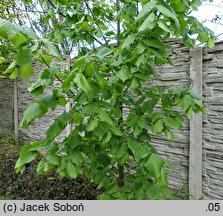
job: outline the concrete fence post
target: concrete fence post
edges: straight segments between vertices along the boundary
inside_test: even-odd
[[[66,112],[69,112],[72,108],[72,101],[69,97],[68,100],[68,101],[66,105]],[[72,124],[68,124],[66,128],[66,135],[69,136],[72,131]],[[71,63],[71,61],[70,56],[67,56],[66,59],[67,63],[68,63],[66,67],[67,70],[70,71]]]
[[[14,102],[13,104],[14,108],[13,106],[14,112],[14,135],[15,139],[17,139],[19,135],[19,126],[18,111],[18,79],[16,79],[18,78],[14,79],[14,97],[13,101],[14,99],[13,103]]]
[[[190,199],[197,200],[201,198],[202,196],[202,114],[198,113],[200,114],[193,114],[192,119],[190,123],[190,144],[189,165],[189,187]],[[191,49],[190,54],[191,58],[190,63],[190,69],[191,89],[197,94],[202,95],[202,49],[200,46],[199,48]]]

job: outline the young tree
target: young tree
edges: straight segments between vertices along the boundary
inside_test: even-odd
[[[17,172],[23,172],[26,164],[34,160],[39,154],[42,158],[37,167],[37,173],[41,174],[56,171],[60,177],[76,178],[80,174],[85,175],[104,190],[98,199],[153,199],[170,198],[171,194],[168,189],[168,181],[167,168],[171,168],[169,162],[160,157],[150,142],[152,135],[165,134],[167,139],[174,140],[172,129],[181,129],[183,117],[187,116],[190,120],[192,112],[204,112],[204,107],[197,102],[203,99],[184,87],[180,88],[175,87],[166,89],[145,85],[146,81],[151,81],[157,66],[167,63],[172,63],[168,53],[169,46],[165,41],[171,37],[181,38],[186,46],[194,47],[194,40],[190,38],[194,34],[201,43],[208,42],[209,46],[214,46],[212,33],[202,26],[195,17],[190,16],[191,10],[195,10],[202,1],[196,0],[136,0],[96,1],[41,0],[37,2],[42,6],[51,5],[51,10],[47,14],[48,22],[54,26],[54,31],[43,38],[26,29],[12,24],[6,20],[0,19],[0,33],[15,45],[17,52],[16,59],[7,70],[13,78],[19,76],[24,79],[32,75],[34,71],[31,64],[34,59],[46,65],[46,69],[40,74],[38,80],[28,89],[32,94],[39,97],[24,113],[21,127],[27,127],[37,118],[41,118],[50,109],[54,110],[58,106],[65,106],[69,98],[73,104],[72,110],[61,114],[48,129],[44,140],[26,144],[22,148],[16,167]],[[62,57],[51,41],[57,44],[56,35],[60,40],[61,45],[65,40],[77,54],[70,70],[64,70]],[[73,131],[61,141],[56,140],[68,124],[73,124]],[[53,84],[57,80],[62,84],[54,89]],[[124,107],[128,109],[127,117],[123,116]],[[49,93],[44,92],[49,86],[53,90]],[[57,58],[57,63],[52,63],[53,58]],[[182,112],[177,111],[176,107],[182,108]],[[28,4],[33,0],[24,0]]]

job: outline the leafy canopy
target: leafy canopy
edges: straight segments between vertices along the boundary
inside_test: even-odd
[[[205,28],[189,12],[196,10],[201,1],[195,0],[146,0],[94,1],[42,0],[38,2],[42,9],[42,23],[48,23],[52,26],[43,37],[37,35],[31,30],[14,24],[4,19],[0,19],[0,35],[11,42],[16,47],[17,53],[15,59],[6,71],[13,78],[18,76],[25,79],[31,76],[34,72],[32,65],[33,60],[43,63],[46,67],[35,82],[28,89],[30,93],[39,97],[24,113],[21,127],[28,127],[35,119],[44,116],[49,110],[53,110],[58,106],[65,106],[71,99],[73,106],[69,111],[65,111],[59,116],[54,119],[54,123],[48,128],[44,139],[33,143],[24,144],[16,165],[17,172],[23,172],[26,164],[30,162],[40,154],[41,159],[37,167],[37,173],[41,174],[56,171],[60,177],[76,178],[80,174],[86,175],[104,191],[98,199],[151,199],[170,198],[171,194],[168,189],[168,181],[167,168],[171,168],[169,162],[159,156],[151,143],[151,136],[163,133],[170,140],[174,140],[173,130],[180,130],[185,115],[191,120],[192,112],[204,112],[204,107],[197,103],[201,98],[185,87],[179,88],[174,87],[165,89],[158,86],[152,87],[145,83],[152,80],[157,66],[167,63],[172,64],[167,50],[171,47],[165,42],[171,37],[182,38],[183,43],[189,47],[194,47],[194,41],[190,36],[195,35],[199,41],[213,46],[213,34]],[[76,52],[76,56],[69,70],[61,55],[64,44],[68,44],[73,49],[66,49],[66,53]],[[57,139],[69,123],[74,126],[68,137],[63,134],[62,139]],[[32,0],[24,1],[27,6],[33,3]],[[60,82],[59,86],[53,87],[54,82]],[[47,87],[51,87],[51,93],[45,91]],[[127,108],[127,117],[122,115]]]

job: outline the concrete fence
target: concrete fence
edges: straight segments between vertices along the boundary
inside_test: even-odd
[[[171,40],[168,42],[176,48],[170,52],[170,54],[175,66],[165,65],[157,69],[157,75],[154,81],[155,84],[166,87],[179,86],[185,86],[189,87],[199,94],[204,96],[209,102],[205,104],[207,111],[207,115],[195,114],[191,122],[185,120],[183,130],[174,133],[175,137],[175,142],[167,141],[163,135],[153,138],[152,143],[163,157],[169,160],[173,167],[173,171],[169,172],[169,183],[170,187],[176,190],[184,186],[188,187],[191,199],[223,199],[223,42],[218,42],[214,48],[200,47],[193,49],[189,49],[184,47],[180,40]],[[62,107],[57,109],[53,112],[49,112],[44,118],[37,120],[27,129],[19,129],[23,111],[30,105],[33,99],[27,91],[27,87],[34,78],[24,81],[0,79],[0,110],[1,114],[0,123],[0,133],[12,132],[16,136],[21,134],[29,140],[37,140],[44,137],[47,127],[52,124],[55,117],[65,110]],[[36,63],[35,67],[37,72],[42,70],[42,65]]]

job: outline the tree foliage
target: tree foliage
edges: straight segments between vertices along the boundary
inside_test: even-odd
[[[43,9],[42,21],[51,25],[50,30],[41,36],[26,28],[13,24],[6,20],[0,19],[0,35],[8,40],[16,47],[17,53],[15,59],[6,71],[13,78],[18,76],[25,79],[31,76],[34,71],[32,64],[33,60],[43,63],[46,67],[39,76],[38,80],[29,87],[29,92],[39,98],[24,112],[21,127],[28,127],[35,119],[44,116],[49,110],[53,110],[58,106],[65,106],[68,100],[72,100],[73,106],[70,111],[65,111],[57,117],[47,131],[45,139],[24,145],[16,165],[17,172],[23,172],[26,164],[30,162],[40,154],[42,158],[37,167],[37,173],[41,174],[56,171],[60,177],[74,178],[83,173],[105,191],[98,199],[158,199],[171,197],[168,187],[168,179],[167,168],[171,168],[170,163],[158,155],[156,150],[151,143],[151,136],[163,133],[170,140],[174,140],[173,130],[181,129],[184,115],[191,119],[192,112],[204,112],[204,107],[197,102],[202,99],[185,87],[179,88],[174,87],[166,89],[158,86],[154,87],[144,84],[148,81],[152,82],[156,67],[165,63],[172,64],[168,51],[170,47],[166,42],[169,37],[181,38],[185,45],[189,47],[194,47],[194,40],[190,37],[194,35],[203,43],[208,41],[209,45],[213,46],[213,34],[190,14],[191,10],[196,10],[201,1],[195,0],[147,0],[93,1],[41,0],[37,2]],[[63,50],[63,45],[72,46],[67,51],[76,53],[75,60],[72,64],[70,69],[64,69],[65,63],[59,50]],[[61,134],[68,124],[73,124],[72,132],[61,140],[56,139]],[[55,81],[62,83],[56,88],[52,87]],[[50,93],[44,92],[49,86],[53,89]],[[23,0],[26,5],[33,4],[32,0],[28,1]],[[127,117],[123,117],[124,109],[128,109]],[[51,6],[49,10],[45,12],[45,8]],[[51,63],[56,57],[57,63]]]

